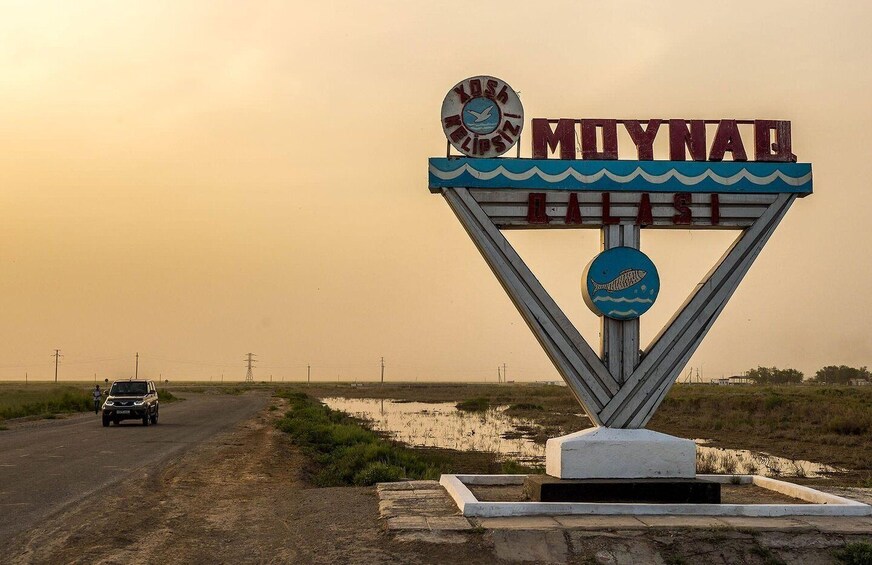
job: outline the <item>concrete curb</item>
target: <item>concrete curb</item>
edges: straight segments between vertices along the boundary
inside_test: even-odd
[[[627,503],[499,502],[480,502],[466,485],[522,485],[526,475],[442,475],[440,482],[452,498],[463,516],[482,518],[523,516],[590,515],[647,516],[659,515],[672,516],[774,517],[793,516],[872,516],[872,506],[859,502],[806,487],[756,475],[698,475],[698,478],[725,483],[751,484],[808,502],[808,504],[661,504]]]

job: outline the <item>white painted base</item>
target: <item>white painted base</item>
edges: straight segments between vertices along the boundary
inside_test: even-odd
[[[546,474],[557,478],[570,479],[606,478],[610,479],[653,478],[694,478],[696,474],[696,444],[692,441],[645,429],[623,429],[603,427],[596,427],[548,440],[546,444]]]
[[[476,517],[587,515],[655,515],[690,516],[738,516],[761,517],[792,516],[872,516],[872,506],[859,502],[806,487],[767,477],[748,475],[699,475],[695,478],[727,484],[751,484],[808,502],[793,504],[662,504],[640,503],[583,503],[561,502],[483,502],[478,500],[466,485],[523,485],[526,475],[441,475],[440,483],[454,500],[463,516]]]

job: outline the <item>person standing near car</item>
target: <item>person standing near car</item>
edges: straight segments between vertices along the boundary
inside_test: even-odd
[[[100,403],[102,399],[102,393],[100,389],[99,385],[95,385],[95,388],[93,392],[93,398],[94,404],[95,414],[99,414]]]

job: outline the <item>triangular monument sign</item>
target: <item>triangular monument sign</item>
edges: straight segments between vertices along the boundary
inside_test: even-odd
[[[546,473],[562,478],[635,477],[691,477],[695,471],[694,443],[643,429],[796,198],[812,194],[811,164],[797,162],[792,152],[790,122],[781,120],[589,119],[532,119],[532,159],[499,157],[519,143],[524,125],[523,108],[514,90],[502,80],[486,75],[463,80],[449,91],[442,105],[442,126],[448,140],[448,156],[429,159],[429,189],[442,194],[596,428],[549,440],[546,452]],[[600,229],[603,252],[591,259],[582,279],[583,299],[602,320],[601,342],[597,352],[582,337],[501,232],[506,229]],[[639,247],[642,229],[732,229],[739,233],[734,243],[698,285],[650,345],[640,352],[639,317],[654,303],[660,288],[657,269]],[[618,127],[625,128],[639,160],[618,160]],[[654,145],[668,145],[669,160],[654,160]]]

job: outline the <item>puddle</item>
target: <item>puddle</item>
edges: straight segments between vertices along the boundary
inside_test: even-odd
[[[496,453],[504,457],[526,464],[544,465],[544,446],[523,437],[507,438],[503,435],[517,433],[518,428],[535,427],[534,421],[510,417],[504,413],[505,407],[492,408],[484,412],[464,412],[457,410],[454,403],[426,403],[370,399],[334,398],[321,399],[328,407],[371,421],[374,429],[390,433],[393,438],[409,445],[446,448],[464,451],[479,451]]]
[[[322,399],[329,407],[371,421],[374,429],[388,433],[395,439],[410,445],[453,449],[463,451],[479,451],[490,452],[530,465],[544,465],[545,447],[524,437],[516,437],[519,431],[538,428],[535,421],[512,417],[505,414],[506,406],[493,408],[483,412],[465,412],[457,410],[454,403],[427,403],[372,399],[352,399],[334,397]],[[705,446],[706,440],[697,439],[697,468],[699,473],[730,474],[755,474],[773,477],[823,477],[843,470],[814,462],[788,459],[763,453]]]
[[[701,473],[754,474],[772,477],[806,477],[811,478],[824,477],[844,470],[819,463],[803,460],[794,460],[775,456],[764,453],[745,450],[729,449],[705,446],[706,440],[697,439],[697,471]]]

